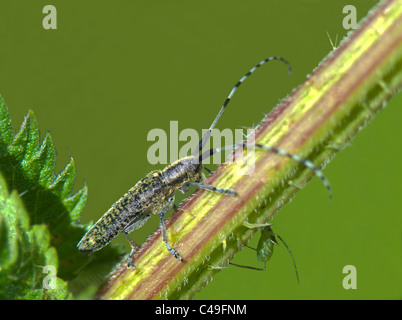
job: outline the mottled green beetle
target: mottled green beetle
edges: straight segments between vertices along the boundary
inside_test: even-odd
[[[123,232],[130,244],[132,249],[129,255],[129,266],[133,266],[130,258],[139,246],[128,236],[129,233],[143,226],[153,214],[159,215],[162,238],[171,254],[182,262],[183,260],[168,242],[164,219],[164,215],[174,206],[175,191],[187,192],[190,185],[192,185],[212,191],[225,194],[236,195],[236,191],[222,189],[200,183],[201,179],[201,172],[203,168],[202,161],[216,153],[224,150],[240,147],[255,147],[270,151],[289,158],[304,165],[315,173],[322,181],[328,190],[331,198],[331,189],[328,181],[320,170],[311,161],[269,146],[258,144],[249,145],[244,143],[216,148],[201,152],[213,129],[238,87],[260,66],[271,60],[279,60],[286,64],[290,74],[291,66],[283,57],[274,56],[263,60],[255,66],[237,82],[231,91],[209,129],[202,137],[196,150],[189,156],[178,160],[163,170],[153,171],[143,178],[113,205],[90,229],[83,237],[77,245],[79,252],[88,254],[101,249],[105,246],[119,234]]]

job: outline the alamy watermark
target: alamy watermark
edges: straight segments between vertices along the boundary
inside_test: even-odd
[[[53,265],[47,265],[45,266],[44,266],[42,271],[44,274],[48,274],[43,278],[42,285],[43,289],[49,290],[50,289],[56,289],[57,287],[56,281],[57,277],[57,271],[55,266]]]
[[[147,152],[147,159],[149,163],[153,165],[158,164],[167,164],[172,163],[193,153],[198,148],[201,138],[196,130],[189,128],[184,129],[179,132],[178,121],[170,121],[170,126],[169,135],[162,129],[156,128],[149,131],[147,137],[147,141],[155,142],[149,148]],[[231,163],[234,161],[247,161],[247,168],[237,173],[243,175],[250,175],[254,170],[255,165],[254,160],[254,156],[255,130],[251,128],[247,129],[245,134],[245,129],[235,129],[234,131],[227,129],[221,130],[214,128],[211,132],[209,139],[207,139],[203,148],[204,152],[213,148],[219,148],[226,146],[225,150],[221,150],[227,160],[223,163]],[[212,156],[203,160],[203,164],[221,164],[221,152],[217,152]],[[233,146],[241,144],[246,139],[247,146],[245,154],[243,156],[243,148],[236,148],[235,157],[228,157],[233,151]],[[202,129],[202,137],[206,134],[209,129]],[[187,142],[183,145],[179,148],[179,142]]]
[[[348,30],[351,29],[356,29],[357,27],[357,11],[355,6],[351,5],[345,5],[342,12],[346,15],[343,20],[342,24],[344,29]]]
[[[355,266],[353,265],[347,265],[343,267],[342,273],[347,275],[344,277],[342,282],[343,288],[347,290],[352,289],[357,289],[357,271]]]
[[[43,19],[42,21],[42,25],[45,30],[48,30],[53,29],[53,30],[57,29],[57,11],[55,6],[51,5],[47,5],[43,7],[42,12],[44,14],[46,14]]]

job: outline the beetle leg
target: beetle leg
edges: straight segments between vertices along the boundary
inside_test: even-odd
[[[168,240],[165,224],[164,218],[163,218],[166,213],[173,207],[175,198],[174,195],[173,196],[169,198],[166,204],[162,209],[159,214],[160,216],[160,229],[161,227],[162,238],[168,250],[173,256],[181,261],[183,261],[183,260],[180,256],[172,247],[169,243]]]
[[[128,234],[137,229],[142,227],[148,220],[150,217],[150,215],[147,215],[142,218],[141,219],[134,222],[127,226],[123,231],[124,234],[126,239],[127,239],[130,244],[131,248],[131,250],[128,257],[128,267],[135,269],[135,267],[133,263],[132,262],[132,257],[138,248],[138,246],[133,239],[131,239],[128,235]]]

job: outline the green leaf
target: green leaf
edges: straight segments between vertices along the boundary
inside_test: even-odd
[[[71,158],[69,163],[66,166],[58,175],[51,185],[49,187],[53,192],[55,194],[62,198],[66,198],[71,192],[73,188],[75,176],[75,167],[73,159]]]
[[[39,183],[44,186],[48,188],[52,182],[54,178],[55,156],[55,151],[51,137],[48,132],[35,156],[36,159],[40,165]]]
[[[49,299],[60,298],[71,298],[71,294],[67,291],[67,283],[61,279],[58,279],[56,274],[51,275],[56,282],[56,286],[53,288],[43,286],[43,281],[45,278],[44,267],[49,266],[56,272],[58,264],[57,251],[50,246],[50,235],[49,231],[45,225],[37,225],[30,227],[28,215],[21,200],[16,192],[8,193],[4,177],[0,174],[0,258],[0,299],[20,299],[45,298]]]
[[[81,293],[89,287],[96,288],[103,281],[103,275],[107,274],[115,264],[123,251],[119,246],[108,246],[101,254],[96,254],[89,258],[78,253],[76,246],[88,227],[80,224],[79,219],[87,199],[87,185],[73,193],[75,178],[75,165],[72,158],[62,171],[55,176],[56,151],[49,132],[41,142],[37,120],[32,110],[28,113],[16,135],[4,101],[0,95],[0,261],[0,298],[17,299],[57,299],[72,298],[71,292],[82,297]],[[43,289],[43,266],[54,266],[57,277],[54,281],[57,289]],[[89,273],[93,281],[87,282]]]
[[[0,144],[4,144],[6,145],[10,144],[13,140],[14,134],[14,130],[11,123],[11,120],[4,102],[0,96],[0,132],[2,133],[0,136]]]

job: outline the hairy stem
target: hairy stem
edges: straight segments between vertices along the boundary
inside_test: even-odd
[[[208,283],[219,269],[209,266],[225,266],[235,253],[245,245],[256,230],[243,227],[242,222],[246,220],[252,223],[262,223],[267,221],[313,177],[312,172],[296,162],[264,150],[255,150],[255,169],[251,175],[239,175],[250,169],[245,160],[222,166],[204,182],[217,187],[236,190],[237,196],[222,195],[200,189],[185,201],[166,223],[169,241],[185,261],[176,260],[166,249],[159,230],[152,234],[136,254],[134,263],[137,270],[126,269],[127,261],[120,264],[110,276],[97,297],[103,299],[188,299]],[[312,160],[319,167],[323,167],[370,120],[385,106],[387,101],[402,87],[402,0],[389,0],[383,2],[369,13],[356,31],[351,34],[321,62],[317,69],[261,122],[256,132],[255,143],[269,145]]]

